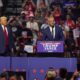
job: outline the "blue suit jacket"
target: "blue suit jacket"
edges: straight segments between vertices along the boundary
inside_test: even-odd
[[[42,40],[47,41],[64,41],[64,37],[63,33],[62,28],[61,28],[57,26],[55,26],[55,38],[52,36],[49,26],[47,27],[46,28],[41,30],[42,34]]]
[[[6,45],[6,42],[3,30],[1,24],[0,27],[0,53],[4,53],[6,48],[5,43]],[[14,48],[14,41],[11,29],[10,27],[7,27],[8,33],[8,45],[10,49],[13,48]]]

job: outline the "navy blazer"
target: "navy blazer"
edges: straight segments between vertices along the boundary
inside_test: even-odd
[[[6,48],[5,43],[6,45],[6,42],[3,30],[2,26],[0,24],[0,53],[4,53]],[[11,28],[9,27],[7,27],[8,33],[8,45],[10,49],[13,48],[14,48],[14,41]]]
[[[61,27],[55,26],[55,38],[52,36],[49,26],[47,27],[46,28],[41,30],[42,34],[42,40],[47,41],[64,41],[64,37],[63,32]]]

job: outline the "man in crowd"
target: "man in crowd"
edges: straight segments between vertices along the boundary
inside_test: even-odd
[[[9,53],[14,51],[12,50],[16,47],[14,47],[14,42],[12,32],[10,27],[8,26],[7,25],[7,17],[4,16],[0,18],[0,55],[2,56],[11,55]]]
[[[62,29],[58,26],[55,25],[55,22],[54,17],[48,17],[48,25],[49,26],[45,27],[46,28],[41,30],[42,34],[42,40],[47,41],[64,41],[64,37]]]
[[[59,76],[54,80],[66,80],[67,76],[68,73],[66,68],[60,68],[59,72]]]
[[[30,29],[32,31],[33,35],[33,45],[35,45],[38,37],[37,33],[38,35],[39,28],[38,23],[35,21],[33,13],[31,16],[30,14],[29,20],[26,24],[26,28]]]
[[[45,77],[45,80],[55,80],[57,75],[56,72],[53,67],[49,67],[49,68]]]
[[[8,76],[6,72],[4,72],[0,74],[0,80],[8,80]]]
[[[18,80],[17,77],[17,75],[15,74],[11,74],[9,78],[9,80]]]

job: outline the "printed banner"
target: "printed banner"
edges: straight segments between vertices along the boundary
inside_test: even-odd
[[[60,53],[64,52],[64,42],[62,41],[56,42],[58,41],[38,41],[37,44],[37,52],[56,52]]]

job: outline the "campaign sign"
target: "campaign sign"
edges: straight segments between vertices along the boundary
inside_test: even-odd
[[[60,53],[64,52],[64,42],[62,41],[57,42],[59,41],[38,41],[37,44],[37,52],[55,52]]]
[[[70,7],[68,6],[73,7],[77,5],[77,3],[73,2],[66,2],[68,3],[64,3],[64,7]]]

